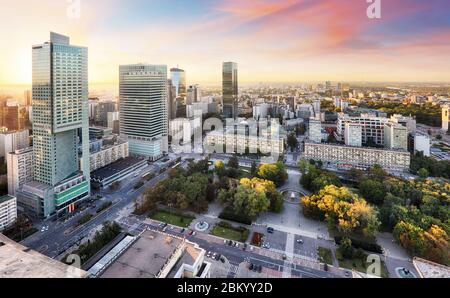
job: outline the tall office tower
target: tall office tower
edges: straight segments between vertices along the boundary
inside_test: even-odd
[[[89,106],[89,113],[88,111],[89,118],[90,120],[94,120],[96,112],[96,109],[99,102],[99,98],[95,97],[93,98],[89,98],[88,104]]]
[[[445,132],[447,132],[449,127],[449,116],[450,106],[448,105],[443,105],[442,108],[442,130]]]
[[[176,87],[172,84],[172,80],[168,78],[167,83],[167,107],[168,121],[172,120],[177,117],[176,116]]]
[[[186,104],[189,105],[190,105],[196,102],[199,102],[201,98],[201,94],[200,87],[197,85],[190,85],[187,91],[187,97]]]
[[[385,147],[389,149],[399,149],[407,151],[408,149],[408,134],[407,129],[406,127],[401,125],[401,124],[389,122],[390,123],[385,124],[384,129],[384,139]]]
[[[96,125],[106,127],[108,126],[108,113],[117,111],[116,110],[116,102],[112,101],[105,101],[101,102],[98,102],[98,103],[95,108],[94,120],[95,124]]]
[[[25,107],[21,107],[15,103],[11,104],[7,103],[0,107],[1,122],[1,126],[6,128],[10,131],[20,130],[25,128],[26,115],[26,111]]]
[[[290,112],[291,111],[295,111],[296,105],[296,100],[295,96],[291,96],[287,97],[285,101],[286,101],[286,103],[289,107]]]
[[[151,65],[138,64],[134,65],[126,65],[120,66],[120,128],[120,134],[122,138],[129,142],[129,149],[131,154],[139,155],[149,157],[152,161],[161,157],[165,148],[168,148],[167,142],[168,130],[167,110],[166,106],[167,98],[167,67],[164,65]]]
[[[108,112],[107,115],[107,127],[113,129],[114,131],[114,125],[116,121],[119,121],[120,115],[120,113],[118,112]]]
[[[175,97],[179,97],[186,98],[187,85],[186,84],[186,75],[184,70],[182,69],[177,68],[173,68],[171,69],[170,70],[172,83],[175,88]]]
[[[309,121],[309,140],[316,143],[321,143],[322,139],[322,124],[320,119],[316,118],[310,118]]]
[[[362,147],[362,127],[360,124],[352,123],[346,123],[345,126],[345,130],[344,134],[345,144],[348,146],[358,147]]]
[[[16,191],[19,203],[26,209],[32,211],[45,218],[72,212],[79,203],[90,196],[89,143],[88,120],[88,48],[70,45],[70,38],[51,32],[50,41],[40,45],[32,46],[33,71],[32,89],[33,101],[33,181],[25,184],[21,190]],[[81,153],[84,161],[79,167],[78,143],[80,139],[82,143]]]
[[[233,62],[223,62],[223,90],[222,109],[224,118],[234,118],[234,119],[238,117],[238,64]]]
[[[314,115],[316,118],[320,116],[321,112],[321,101],[319,98],[318,100],[314,100],[313,104],[311,105],[313,105]]]
[[[26,106],[31,106],[32,104],[32,94],[31,90],[28,90],[24,91],[24,102]]]

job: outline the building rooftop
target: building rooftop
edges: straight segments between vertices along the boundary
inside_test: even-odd
[[[422,278],[450,278],[450,267],[439,264],[423,259],[415,257],[413,260],[413,263],[417,271],[418,271]]]
[[[15,242],[0,233],[0,278],[81,278],[88,277],[88,273],[75,267],[69,266],[61,262],[52,259]]]
[[[170,259],[174,253],[181,245],[183,241],[180,239],[163,234],[151,231],[145,231],[133,245],[115,261],[101,274],[101,278],[156,278],[161,270]]]
[[[140,163],[145,160],[145,159],[141,157],[129,156],[131,157],[124,158],[117,161],[97,170],[91,173],[91,178],[94,179],[102,180],[122,171],[136,164]]]
[[[10,200],[16,199],[15,198],[15,197],[8,195],[3,195],[5,196],[0,196],[0,204],[1,204]]]
[[[101,278],[168,278],[191,277],[208,277],[211,264],[203,261],[204,257],[205,251],[195,244],[178,237],[155,231],[146,230],[136,237],[130,237],[130,240],[124,239],[123,243],[119,243],[118,247],[113,248],[105,257],[103,264],[95,264],[89,271],[95,271],[95,274]],[[99,266],[103,266],[100,270]]]

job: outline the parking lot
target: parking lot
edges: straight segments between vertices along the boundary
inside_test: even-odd
[[[308,257],[309,258],[317,259],[317,239],[296,235],[295,234],[294,253],[294,254]]]
[[[265,244],[269,244],[269,248],[284,251],[286,250],[286,247],[287,233],[275,230],[274,229],[273,233],[268,233],[267,230],[264,233],[265,237],[264,238],[264,242]]]

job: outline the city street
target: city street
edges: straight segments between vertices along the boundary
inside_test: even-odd
[[[106,196],[100,202],[111,201],[113,205],[93,218],[85,224],[77,228],[74,228],[82,215],[89,212],[95,214],[97,206],[93,206],[79,213],[75,216],[64,222],[48,223],[49,230],[45,232],[39,232],[24,240],[22,244],[40,252],[50,257],[54,258],[61,255],[71,247],[90,235],[90,233],[100,227],[106,221],[115,221],[121,214],[122,209],[126,208],[131,212],[133,209],[134,200],[142,194],[147,188],[155,185],[168,177],[167,171],[146,182],[143,186],[138,189],[134,189],[134,185],[141,179],[141,175],[135,177],[131,175],[123,180],[121,184],[122,188],[114,193],[110,193],[106,191],[102,192]],[[73,229],[70,233],[66,231]],[[157,166],[154,170],[158,170]]]

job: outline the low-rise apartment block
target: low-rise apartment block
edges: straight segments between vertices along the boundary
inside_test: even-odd
[[[309,159],[317,160],[334,165],[341,169],[347,170],[352,168],[367,169],[377,164],[388,170],[404,171],[409,169],[410,163],[410,153],[407,151],[382,149],[359,147],[355,147],[333,144],[322,144],[306,141],[304,151],[304,158]]]

